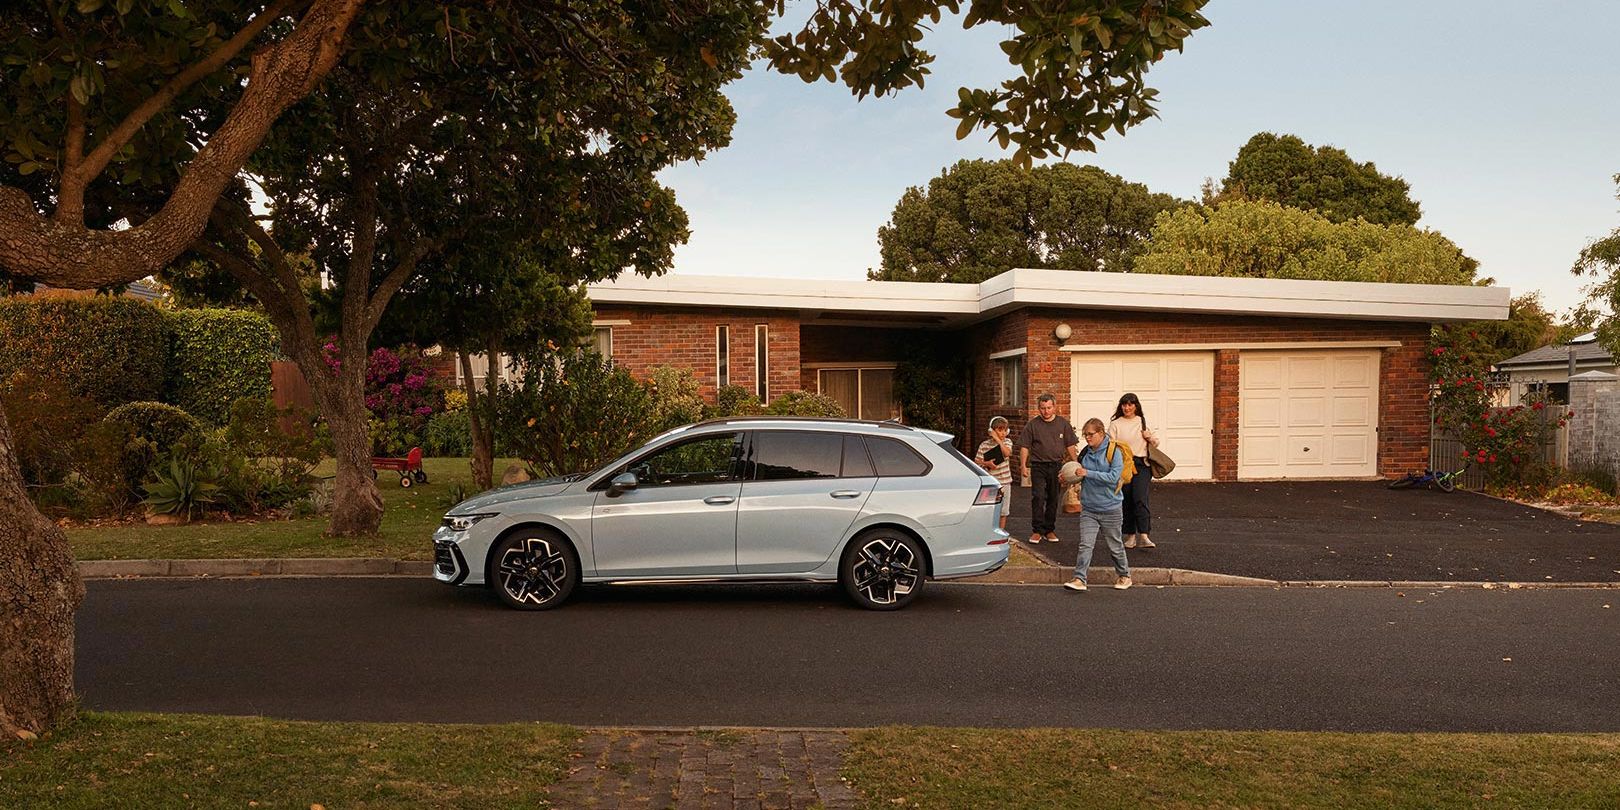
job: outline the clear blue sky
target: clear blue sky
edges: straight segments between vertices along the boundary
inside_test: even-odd
[[[1097,154],[1072,154],[1069,162],[1094,164],[1160,191],[1195,199],[1205,177],[1220,178],[1239,147],[1259,130],[1295,134],[1314,144],[1331,144],[1408,181],[1424,212],[1420,225],[1441,231],[1482,263],[1482,272],[1516,291],[1540,290],[1550,307],[1565,309],[1583,298],[1569,267],[1584,244],[1620,225],[1614,176],[1620,164],[1620,0],[1533,4],[1447,0],[1348,2],[1213,0],[1204,11],[1213,23],[1150,72],[1150,84],[1160,89],[1159,118],[1102,143]],[[876,233],[907,186],[923,185],[956,159],[1005,157],[979,133],[955,141],[955,122],[944,115],[960,85],[991,87],[1010,73],[997,44],[1006,33],[998,27],[962,31],[958,22],[945,21],[927,42],[938,58],[926,88],[858,102],[840,85],[814,84],[756,68],[728,90],[739,116],[731,145],[700,162],[673,167],[663,175],[691,216],[692,239],[676,253],[675,273],[857,280],[878,263]]]

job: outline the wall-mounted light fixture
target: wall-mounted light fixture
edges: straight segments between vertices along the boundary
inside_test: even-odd
[[[1053,334],[1061,346],[1072,336],[1072,328],[1066,323],[1059,323],[1054,327]]]

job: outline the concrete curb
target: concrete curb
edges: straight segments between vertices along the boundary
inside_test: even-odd
[[[88,560],[77,563],[84,579],[173,578],[332,577],[430,577],[432,562],[373,558],[290,558],[286,559],[192,559]],[[1488,589],[1519,590],[1586,588],[1620,590],[1620,582],[1511,582],[1419,581],[1283,581],[1174,568],[1133,568],[1131,577],[1136,586],[1315,588]],[[1007,566],[989,575],[956,581],[965,584],[1056,585],[1067,581],[1072,571],[1065,566]],[[1087,581],[1096,586],[1111,586],[1115,580],[1112,568],[1092,568]]]
[[[78,563],[81,576],[87,579],[159,577],[301,577],[402,576],[426,577],[431,575],[432,562],[373,558],[289,558],[285,559],[223,559],[87,560]]]

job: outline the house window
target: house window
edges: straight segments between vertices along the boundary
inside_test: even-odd
[[[729,326],[722,325],[716,327],[716,355],[717,387],[724,387],[730,384],[729,377]]]
[[[757,324],[755,328],[755,377],[756,395],[762,403],[769,403],[768,372],[768,327],[764,324]]]
[[[612,327],[604,326],[596,326],[593,331],[593,347],[597,354],[606,359],[611,358],[613,345],[612,334]]]
[[[1025,355],[1020,354],[996,359],[999,378],[998,382],[997,405],[1007,407],[1023,407],[1025,403],[1025,391],[1026,387],[1025,374]]]
[[[892,367],[870,367],[866,368],[841,368],[821,369],[818,373],[818,392],[837,401],[849,417],[882,420],[899,418],[901,414],[894,390]]]

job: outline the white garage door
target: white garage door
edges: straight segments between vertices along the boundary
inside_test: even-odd
[[[1240,355],[1239,438],[1239,478],[1349,478],[1374,476],[1377,471],[1376,435],[1377,427],[1379,355],[1377,351],[1245,351]]]
[[[1212,449],[1214,362],[1211,352],[1186,351],[1182,352],[1079,352],[1071,360],[1071,419],[1078,430],[1087,418],[1098,417],[1106,423],[1114,412],[1122,393],[1135,393],[1141,401],[1148,425],[1159,435],[1161,448],[1178,463],[1170,478],[1184,480],[1205,480],[1213,478]]]

